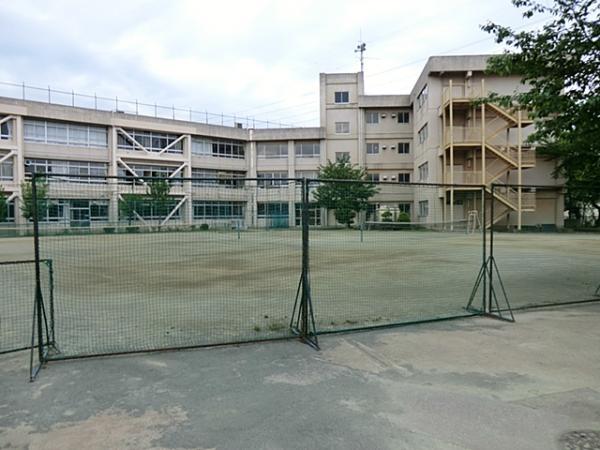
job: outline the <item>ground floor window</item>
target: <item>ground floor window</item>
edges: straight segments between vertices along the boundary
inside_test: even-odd
[[[89,226],[91,222],[104,222],[108,221],[108,200],[56,199],[50,199],[47,203],[47,207],[45,213],[41,218],[41,222],[54,223],[66,223],[72,226]]]
[[[425,201],[419,201],[419,217],[427,217],[429,214],[429,201],[427,200],[423,200]]]
[[[178,205],[181,199],[177,198],[171,198],[160,204],[148,198],[140,198],[130,195],[123,195],[119,205],[119,212],[121,220],[133,221],[141,218],[145,220],[160,220],[164,219],[171,213],[170,219],[178,219],[181,215],[181,207],[173,212],[174,208]]]
[[[321,226],[321,209],[315,204],[309,204],[309,226]],[[302,203],[295,203],[295,226],[301,226],[302,222]]]
[[[275,217],[284,218],[289,218],[289,208],[288,203],[274,203],[271,202],[267,203],[257,203],[257,218],[271,218]]]
[[[15,220],[15,206],[14,201],[11,201],[6,203],[7,207],[6,211],[6,215],[3,221],[4,222],[14,222]]]
[[[193,211],[194,219],[243,219],[245,203],[244,202],[220,201],[193,201]]]
[[[398,204],[398,209],[400,213],[404,213],[409,215],[410,217],[411,211],[411,203],[409,202],[403,202]]]

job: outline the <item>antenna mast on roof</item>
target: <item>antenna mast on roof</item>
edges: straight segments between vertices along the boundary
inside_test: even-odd
[[[364,73],[364,53],[366,50],[366,43],[362,41],[362,30],[360,33],[360,38],[357,46],[355,50],[353,51],[356,53],[360,53],[360,71]]]

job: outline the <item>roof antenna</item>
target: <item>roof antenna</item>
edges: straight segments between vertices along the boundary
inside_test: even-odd
[[[355,50],[353,51],[356,53],[360,53],[360,71],[364,73],[364,53],[366,50],[366,43],[362,41],[362,30],[360,30],[360,35],[358,44]]]

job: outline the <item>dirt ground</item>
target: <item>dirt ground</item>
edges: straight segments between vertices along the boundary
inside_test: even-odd
[[[301,270],[301,237],[298,229],[233,232],[177,232],[41,237],[41,256],[52,259],[54,268],[55,328],[57,342],[63,356],[212,344],[289,336],[289,326]],[[315,316],[319,332],[467,315],[465,308],[481,265],[483,246],[481,234],[410,231],[369,231],[362,234],[352,230],[310,230],[310,277]],[[513,307],[592,298],[600,280],[597,262],[600,255],[600,236],[580,234],[517,234],[495,233],[497,263]],[[32,241],[29,237],[0,239],[0,259],[17,260],[32,258]],[[28,337],[31,320],[30,294],[20,289],[19,300],[24,307],[13,322],[13,336]],[[14,303],[14,296],[1,295],[5,302]],[[481,292],[477,292],[475,306],[481,305]],[[11,327],[5,326],[2,334],[8,334]]]

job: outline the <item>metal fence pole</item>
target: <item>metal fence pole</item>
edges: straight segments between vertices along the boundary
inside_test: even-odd
[[[487,251],[486,244],[487,246],[486,237],[487,229],[486,198],[487,192],[485,186],[482,187],[482,199],[481,203],[482,211],[482,219],[483,235],[482,239],[483,243],[482,256],[482,261],[484,268],[487,263]],[[482,297],[482,310],[485,311],[486,306],[487,284],[487,277],[485,273],[482,282],[483,282]]]
[[[301,334],[304,339],[308,338],[309,330],[308,319],[309,297],[310,295],[308,277],[309,263],[309,217],[308,194],[308,183],[306,178],[302,178],[302,183],[302,300],[301,298],[302,305],[300,309],[302,313],[301,318]]]
[[[39,178],[34,171],[32,178],[32,213],[34,233],[34,247],[35,269],[35,309],[37,317],[38,351],[38,359],[40,366],[44,363],[43,341],[42,300],[41,279],[39,241],[39,217],[37,191],[37,182]],[[35,378],[35,376],[32,372],[31,379]]]
[[[492,182],[490,189],[491,193],[490,218],[490,250],[488,270],[489,276],[489,287],[488,296],[486,308],[485,313],[491,313],[492,307],[493,283],[493,270],[492,270],[494,262],[494,205],[495,201],[494,196],[494,190],[495,186]]]

